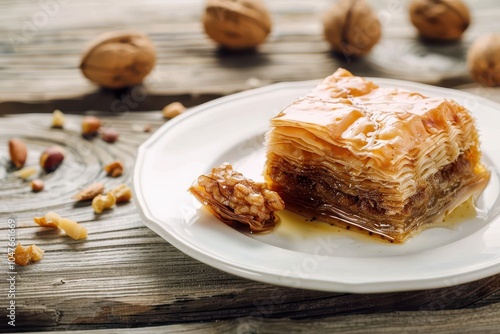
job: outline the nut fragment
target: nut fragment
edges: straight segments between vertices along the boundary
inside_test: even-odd
[[[38,261],[42,259],[44,254],[44,251],[34,244],[26,247],[22,246],[20,242],[15,249],[14,254],[14,259],[16,264],[21,266],[25,266],[31,263]]]
[[[49,212],[45,216],[41,217],[34,217],[34,221],[39,225],[45,227],[49,227],[58,228],[64,230],[68,236],[75,240],[83,239],[87,237],[88,234],[86,228],[76,222],[69,219],[60,217],[57,213]]]
[[[59,228],[65,231],[67,235],[71,237],[72,239],[77,240],[87,238],[88,234],[87,229],[75,221],[69,219],[63,218],[61,218],[58,223],[58,228]]]
[[[10,139],[8,143],[9,147],[10,160],[16,168],[20,168],[23,167],[26,161],[28,152],[25,143],[19,139]]]
[[[101,126],[101,120],[98,118],[94,116],[84,116],[82,120],[82,135],[85,137],[91,137],[96,135]]]
[[[28,167],[22,168],[22,169],[15,172],[14,171],[14,175],[24,180],[28,180],[31,176],[35,175],[38,171],[38,169],[37,168],[32,166],[33,167]]]
[[[30,184],[33,192],[39,192],[43,190],[44,188],[44,183],[43,181],[39,179],[34,179],[36,180],[32,180]]]
[[[117,141],[119,137],[119,132],[116,130],[112,128],[105,128],[107,129],[102,129],[101,134],[101,139],[108,143],[113,143]]]
[[[323,21],[325,39],[329,42],[332,47],[333,51],[346,56],[363,56],[369,53],[378,42],[381,36],[381,25],[375,12],[365,0],[341,0],[334,5],[326,14]]]
[[[101,182],[97,182],[88,186],[78,193],[72,197],[74,199],[78,201],[80,201],[89,200],[94,198],[98,195],[103,193],[104,191],[104,186]]]
[[[95,83],[101,86],[114,89],[141,84],[143,80],[151,71],[154,67],[156,60],[156,52],[154,46],[148,36],[142,33],[130,31],[123,31],[121,32],[108,32],[101,35],[94,41],[91,44],[85,52],[81,61],[80,67],[84,76]]]
[[[52,126],[52,128],[62,128],[64,127],[65,119],[64,114],[59,110],[57,109],[53,111]]]
[[[253,48],[264,42],[271,30],[271,17],[269,12],[262,0],[208,0],[203,18],[204,27],[206,34],[216,42],[221,45],[231,49],[242,49]]]
[[[42,154],[40,158],[40,165],[45,172],[50,173],[54,171],[61,165],[63,161],[65,156],[65,152],[61,147],[57,146],[53,146],[46,149]]]
[[[114,161],[110,163],[103,168],[107,175],[113,177],[118,177],[122,175],[124,167],[122,163],[119,161]]]
[[[486,86],[492,86],[490,87],[500,86],[500,34],[490,34],[479,38],[473,43],[468,52],[467,61],[468,59],[468,66],[472,76],[476,81]]]
[[[57,228],[59,222],[61,218],[57,213],[52,212],[48,212],[45,216],[39,217],[34,217],[34,222],[43,227],[50,227]]]
[[[152,126],[149,124],[145,124],[143,128],[143,132],[148,133],[152,131]]]
[[[163,117],[169,119],[173,118],[179,115],[185,111],[186,109],[184,105],[182,103],[178,102],[174,102],[164,107],[162,113],[163,113]]]
[[[272,229],[276,223],[274,212],[284,209],[284,202],[276,192],[267,189],[267,185],[263,183],[258,183],[246,178],[240,173],[233,171],[232,167],[229,163],[225,163],[213,169],[211,173],[200,176],[195,184],[189,188],[190,192],[217,217],[224,222],[229,224],[234,221],[249,225],[252,231],[260,232]]]
[[[465,30],[467,29],[470,23],[470,15],[468,7],[460,0],[412,0],[409,5],[410,17],[412,23],[417,29],[422,37],[427,39],[439,41],[454,41],[460,39]]]
[[[110,191],[115,195],[116,199],[116,203],[121,203],[130,201],[132,197],[132,193],[130,187],[129,187],[124,184],[121,184],[115,188],[114,188]]]
[[[103,212],[103,211],[107,209],[111,209],[116,203],[116,197],[113,192],[109,192],[105,195],[99,195],[94,198],[92,202],[92,206],[95,212],[95,213],[99,214]]]

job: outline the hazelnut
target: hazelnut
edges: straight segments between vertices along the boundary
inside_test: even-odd
[[[57,146],[53,146],[46,149],[42,154],[40,158],[40,165],[45,172],[50,173],[56,170],[60,166],[64,159],[65,155],[64,151],[61,147]]]
[[[82,120],[82,135],[85,137],[91,137],[97,134],[101,126],[101,120],[98,118],[94,116],[84,116]]]
[[[500,34],[491,34],[479,38],[473,43],[468,52],[467,59],[469,69],[474,80],[486,86],[500,86]]]
[[[118,140],[119,136],[119,132],[117,130],[110,128],[105,128],[107,129],[102,129],[101,134],[101,139],[108,143],[113,143]]]
[[[10,160],[16,168],[19,168],[23,167],[26,161],[27,157],[27,148],[24,142],[19,139],[10,139],[8,143],[9,147]]]
[[[333,6],[327,11],[323,21],[325,39],[330,43],[334,52],[348,56],[353,56],[357,57],[367,55],[378,42],[381,36],[381,24],[376,14],[365,0],[341,0]]]
[[[262,0],[208,0],[203,18],[203,23],[206,34],[216,42],[221,45],[230,49],[246,49],[255,47],[264,42],[271,30],[271,17]]]
[[[122,32],[108,32],[101,35],[95,40],[91,44],[84,53],[80,65],[83,75],[90,80],[103,87],[114,89],[141,84],[146,76],[150,73],[154,66],[156,61],[156,51],[151,41],[147,35],[137,32],[126,31]]]
[[[175,117],[179,115],[185,111],[186,109],[184,105],[182,103],[178,102],[173,102],[163,108],[162,113],[164,118],[170,119]]]
[[[422,38],[439,41],[454,41],[460,39],[465,30],[467,29],[470,23],[470,15],[468,7],[460,0],[412,0],[409,6],[410,18],[412,23],[417,29]]]
[[[52,126],[52,128],[60,128],[60,129],[64,127],[65,119],[64,114],[59,110],[57,109],[53,111]]]
[[[122,203],[130,201],[132,197],[132,193],[131,188],[124,184],[121,184],[115,188],[113,188],[110,192],[114,194],[116,198],[116,203]]]
[[[33,192],[39,192],[43,190],[44,188],[44,183],[43,181],[39,179],[34,179],[36,180],[32,180],[30,184]]]

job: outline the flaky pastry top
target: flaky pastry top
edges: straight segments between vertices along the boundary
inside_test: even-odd
[[[390,88],[380,87],[370,80],[353,75],[345,69],[338,69],[335,73],[324,80],[308,95],[299,99],[287,107],[271,120],[272,129],[267,137],[268,151],[291,160],[302,161],[337,169],[342,168],[346,174],[367,180],[393,182],[397,192],[404,192],[403,197],[408,197],[414,192],[419,181],[424,180],[444,166],[454,161],[460,154],[465,153],[472,164],[479,164],[480,156],[478,136],[473,117],[466,109],[452,100],[439,97],[429,97],[400,88]]]

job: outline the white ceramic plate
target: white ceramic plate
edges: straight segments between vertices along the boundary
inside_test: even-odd
[[[342,230],[322,223],[300,223],[301,218],[287,213],[281,215],[281,221],[276,230],[267,234],[252,234],[243,229],[235,229],[224,224],[210,214],[188,193],[187,189],[198,176],[225,161],[232,163],[235,169],[256,180],[261,180],[265,153],[263,142],[270,118],[295,99],[308,93],[318,82],[284,83],[236,94],[201,105],[168,122],[140,147],[134,173],[135,201],[147,226],[180,250],[200,261],[230,273],[250,279],[279,285],[319,290],[362,293],[437,288],[463,283],[500,273],[500,217],[499,181],[500,159],[500,105],[467,93],[408,82],[374,78],[375,82],[382,86],[402,87],[428,95],[453,98],[470,109],[477,118],[481,134],[484,159],[492,174],[489,184],[479,199],[477,215],[466,211],[457,212],[447,226],[428,229],[402,246],[374,240],[356,233]]]

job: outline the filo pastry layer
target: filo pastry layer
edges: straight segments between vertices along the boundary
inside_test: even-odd
[[[328,77],[308,95],[292,103],[271,120],[271,129],[266,136],[267,158],[265,170],[266,181],[284,200],[288,209],[346,228],[354,227],[396,242],[402,242],[435,221],[441,220],[446,214],[471,197],[477,197],[488,181],[489,171],[482,165],[478,134],[473,117],[466,109],[450,99],[431,97],[399,88],[383,88],[370,81],[339,68],[334,74]]]

